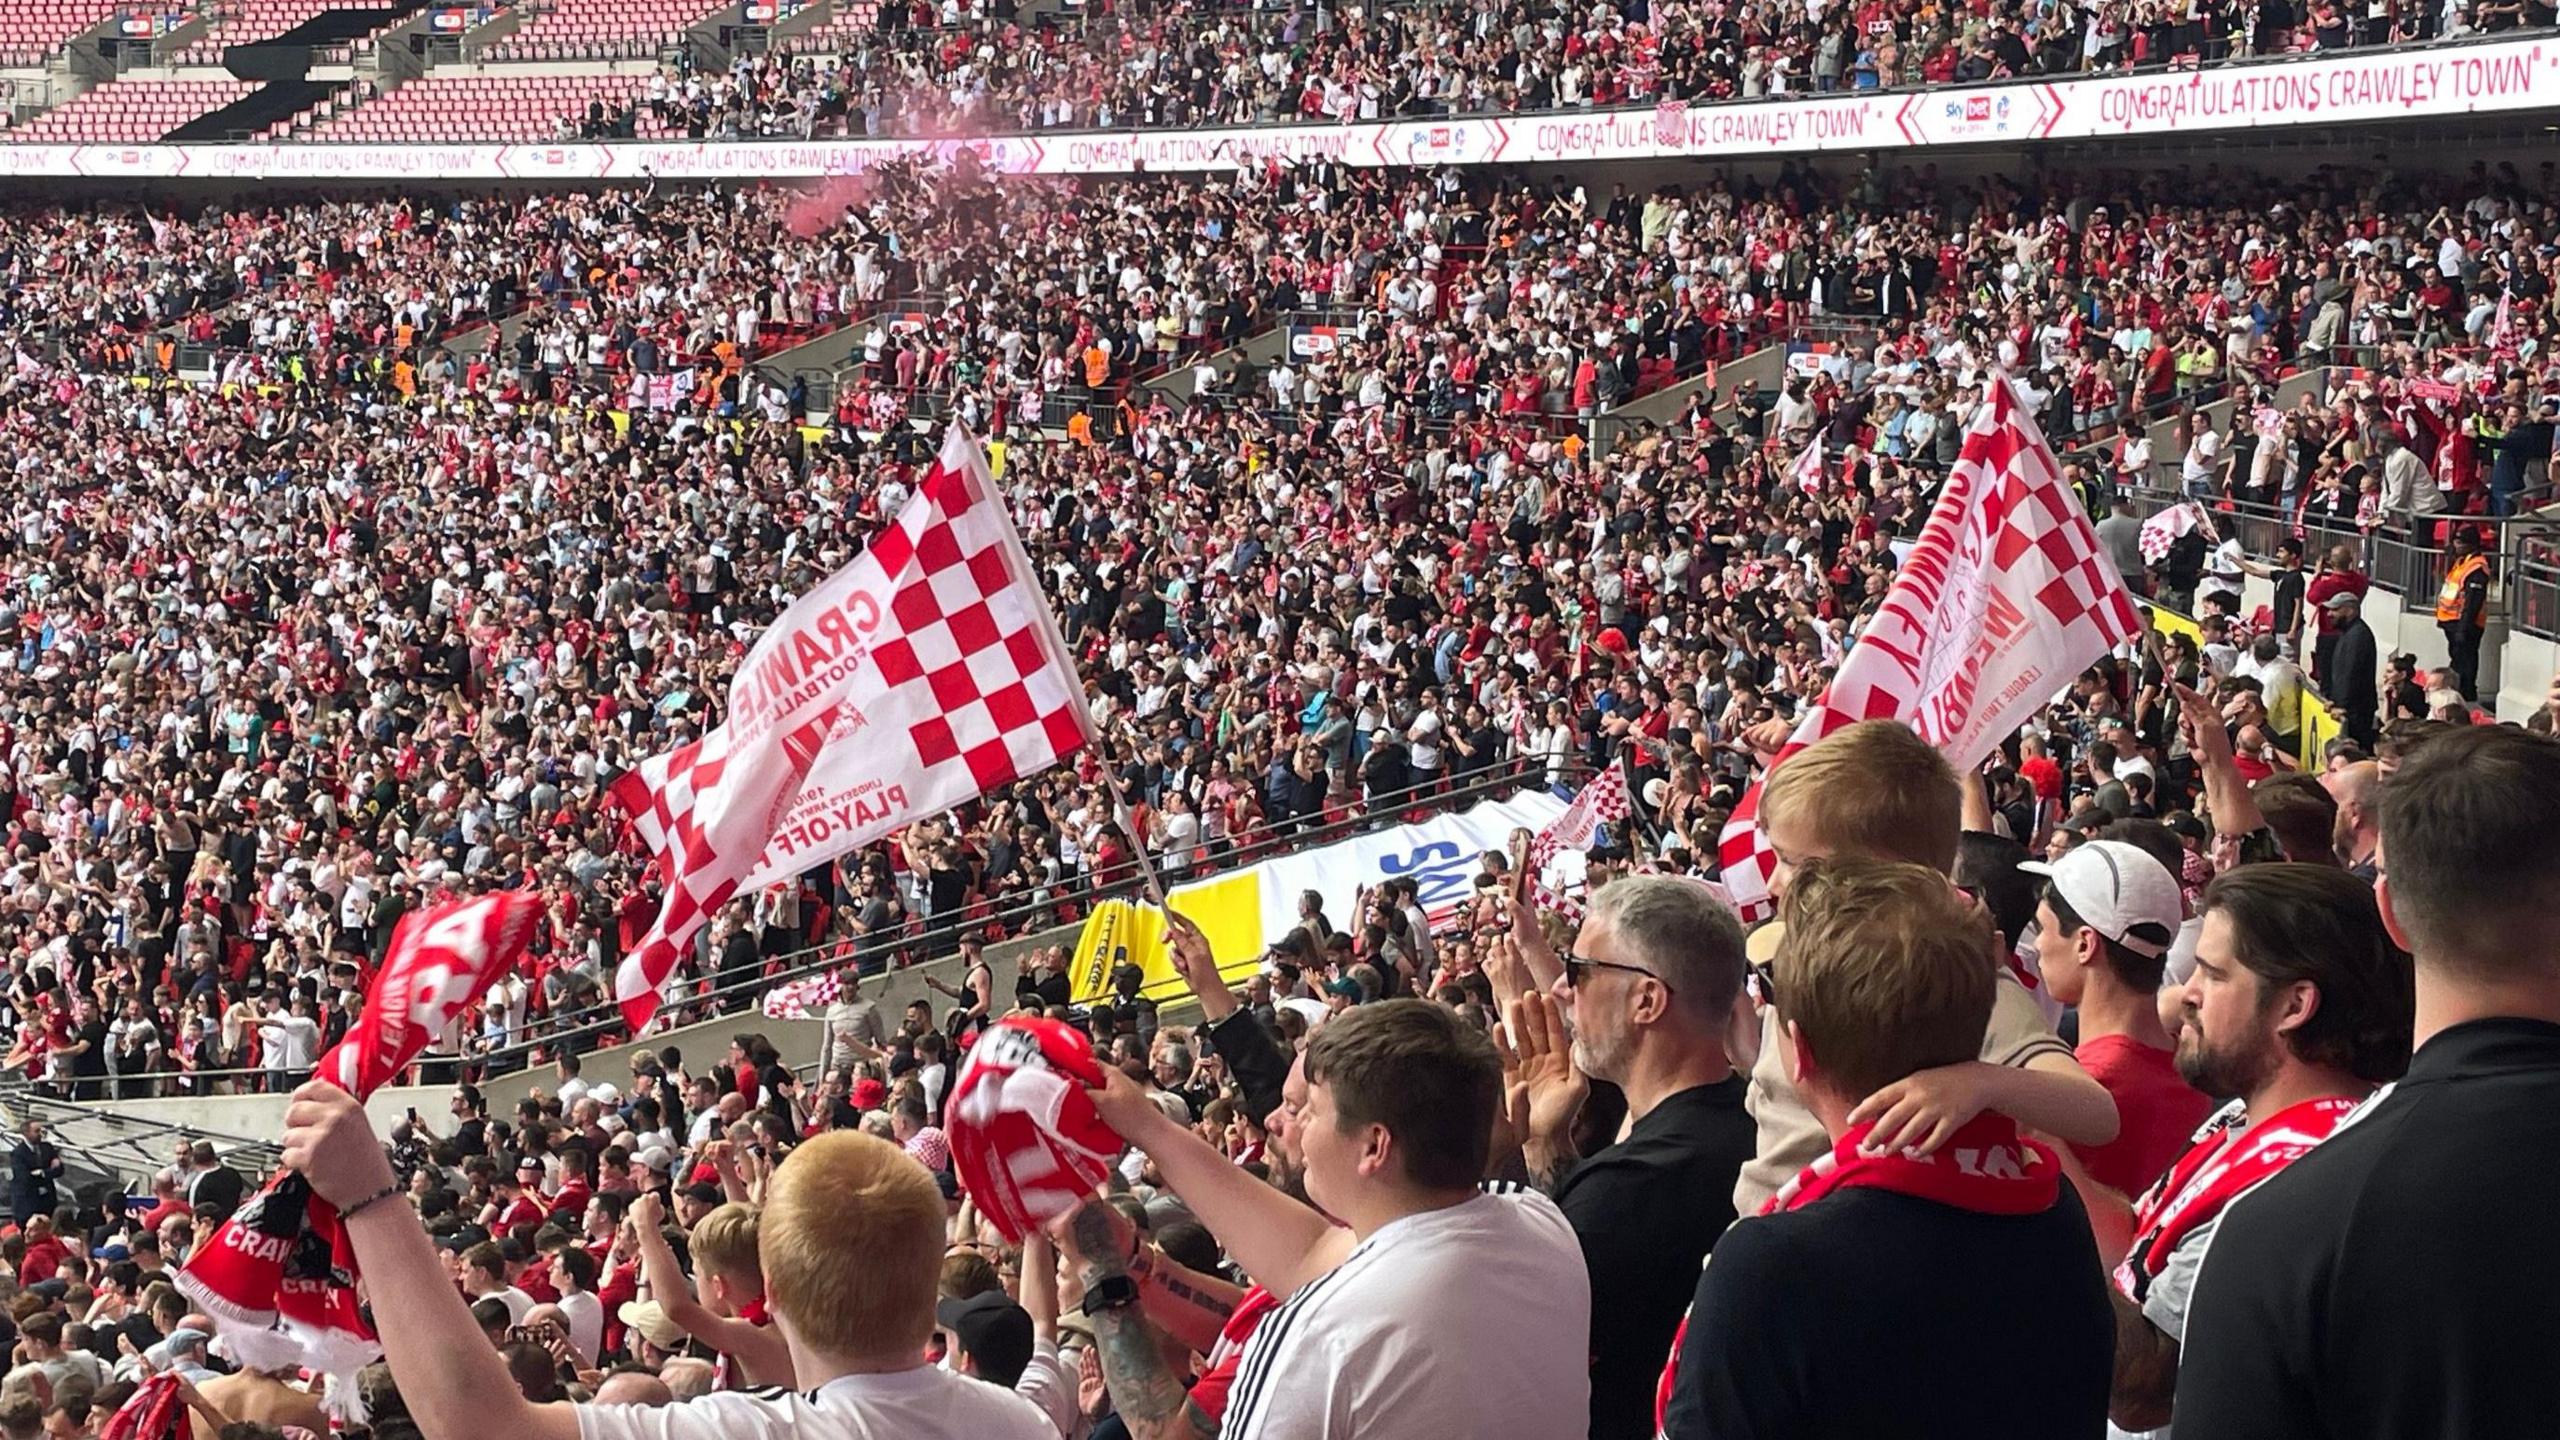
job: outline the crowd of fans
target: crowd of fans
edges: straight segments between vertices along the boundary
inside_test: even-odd
[[[668,70],[628,107],[592,102],[586,115],[563,117],[564,131],[595,139],[668,134],[710,139],[1212,126],[1461,116],[1972,83],[2454,39],[2551,26],[2552,7],[2526,0],[2300,5],[2287,0],[2117,0],[2080,6],[2012,0],[1968,11],[1912,0],[1815,7],[1644,0],[1576,7],[1535,0],[1476,6],[1431,3],[1343,9],[1209,5],[1021,19],[1010,6],[890,2],[872,7],[869,28],[838,21],[718,71]]]
[[[1739,736],[1816,694],[1955,448],[1990,365],[2019,376],[2092,503],[2167,472],[2139,421],[2174,420],[2194,435],[2175,467],[2186,490],[2406,536],[2536,490],[2550,448],[2551,177],[2483,167],[2419,187],[2335,174],[2264,183],[2113,176],[2045,189],[1805,172],[1649,193],[1316,165],[1102,184],[987,179],[961,167],[809,193],[656,187],[583,196],[16,216],[0,232],[0,314],[19,356],[0,393],[19,486],[1,612],[18,652],[7,713],[12,1060],[76,1096],[290,1082],[344,1026],[394,921],[437,893],[525,883],[549,901],[535,964],[437,1052],[525,1064],[528,1044],[595,1042],[612,967],[656,903],[600,792],[613,773],[710,722],[754,627],[894,513],[931,446],[917,421],[949,415],[996,441],[1019,522],[1085,666],[1104,751],[724,914],[681,973],[671,1019],[744,1006],[789,956],[847,949],[873,965],[1074,918],[1091,886],[1132,874],[1098,767],[1125,777],[1143,835],[1177,874],[1503,772],[1554,785],[1627,752],[1667,863],[1712,871],[1715,831],[1745,771]],[[2477,665],[2433,677],[2361,640],[2332,676],[2333,589],[2365,583],[2367,556],[2279,556],[2275,614],[2240,613],[2237,546],[2191,535],[2148,567],[2125,516],[2101,526],[2128,579],[2204,620],[2167,658],[2190,684],[2257,689],[2273,742],[2298,734],[2301,671],[2343,705],[2367,748],[2394,716],[2460,711]],[[1589,420],[1777,337],[1824,334],[1774,393],[1626,429],[1604,446]],[[849,322],[866,328],[829,395],[753,363],[794,339]],[[1312,311],[1334,346],[1253,371],[1218,357],[1229,343]],[[2174,750],[2169,690],[2154,684],[2072,730],[2116,719]],[[2297,365],[2342,365],[2290,411],[2254,400]],[[183,337],[214,347],[214,387],[172,375]],[[1130,380],[1179,365],[1201,383],[1188,406]],[[2227,433],[2199,405],[2242,397]]]
[[[2539,172],[1984,178],[1788,170],[1654,191],[1316,164],[1095,183],[988,178],[963,162],[804,192],[664,186],[494,198],[15,211],[0,217],[0,420],[15,486],[0,544],[0,907],[11,1067],[81,1100],[296,1085],[350,1022],[397,918],[447,895],[522,885],[546,901],[532,956],[425,1065],[438,1080],[538,1062],[544,1092],[495,1114],[472,1082],[380,1144],[348,1101],[304,1091],[286,1153],[349,1221],[389,1356],[361,1384],[376,1436],[1140,1436],[1931,1434],[2262,1433],[2528,1433],[2547,1426],[2551,1290],[2530,1266],[2560,980],[2548,918],[2560,691],[2518,731],[2479,710],[2479,529],[2548,485],[2557,179]],[[815,964],[841,975],[811,1076],[747,1022],[717,1058],[644,1039],[607,1075],[611,973],[659,898],[602,792],[620,770],[709,726],[757,628],[898,512],[947,417],[986,437],[1103,735],[1075,762],[723,910],[677,973],[668,1023],[745,1009],[773,977]],[[1109,76],[987,41],[953,113],[1080,99],[1033,122],[1387,108],[1709,93],[1740,46],[1736,86],[1858,83],[1857,34],[1886,75],[1978,52],[2014,72],[2154,56],[2294,27],[2383,41],[2447,23],[2443,12],[2139,13],[1836,11],[1783,34],[1763,15],[1395,12],[1366,23],[1224,13],[1130,22]],[[1852,727],[1780,766],[1761,798],[1782,918],[1746,936],[1710,892],[1723,820],[1860,633],[1995,371],[2017,379],[2128,584],[2196,620],[2098,662],[1969,776],[1891,723]],[[1568,788],[1614,765],[1636,803],[1593,850],[1579,928],[1517,896],[1502,855],[1451,913],[1393,885],[1232,957],[1176,933],[1194,1024],[1128,992],[1079,1006],[1054,952],[1001,995],[979,947],[1075,918],[1147,848],[1173,879],[1498,784]],[[142,1377],[180,1374],[209,1434],[326,1430],[305,1384],[221,1356],[166,1274],[244,1202],[242,1178],[193,1145],[138,1198],[72,1194],[36,1125],[10,1141],[0,1440],[89,1436]],[[944,1126],[956,1070],[990,1019],[1017,1008],[1085,1029],[1109,1070],[1091,1099],[1127,1145],[1109,1193],[1016,1243],[962,1194]],[[2445,667],[2381,652],[2360,614],[2381,542],[2443,550]],[[820,123],[774,70],[746,70],[755,104],[683,81],[650,98],[668,126]],[[1625,404],[1782,341],[1807,341],[1770,394],[1699,393],[1668,420],[1616,424]],[[958,952],[954,1005],[883,1013],[864,977]],[[2350,1130],[2280,1174],[2259,1138],[2378,1096]],[[2128,491],[2170,489],[2202,503],[2195,527],[2148,553]],[[814,378],[759,363],[841,326],[861,327],[842,371]],[[1313,343],[1249,368],[1228,347],[1297,316]],[[2255,515],[2321,540],[2248,555],[2232,527]],[[2305,746],[2315,696],[2338,708],[2345,734]],[[2548,22],[2487,4],[2459,23]],[[1189,401],[1136,382],[1189,370]]]
[[[976,1007],[884,1013],[849,968],[827,1068],[805,1080],[751,1032],[715,1058],[641,1046],[613,1084],[564,1057],[550,1084],[501,1114],[470,1084],[380,1142],[352,1099],[322,1083],[297,1094],[284,1154],[348,1220],[388,1359],[360,1377],[369,1436],[716,1436],[877,1430],[920,1436],[1380,1435],[1523,1427],[1541,1434],[2102,1433],[2262,1434],[2272,1406],[2293,1434],[2388,1435],[2464,1420],[2529,1430],[2555,1399],[2539,1368],[2504,1362],[2560,1321],[2512,1255],[2541,1215],[2559,973],[2543,911],[2560,866],[2542,802],[2560,789],[2560,742],[2510,726],[2419,723],[2319,774],[2249,779],[2235,725],[2181,684],[2180,753],[2029,727],[1994,758],[2058,792],[2019,816],[1893,721],[1851,726],[1778,767],[1763,796],[1782,916],[1748,935],[1707,888],[1605,844],[1578,930],[1532,908],[1492,854],[1454,943],[1434,952],[1394,890],[1337,926],[1318,908],[1235,990],[1197,930],[1174,936],[1196,1024],[1141,1003],[1069,1007],[1034,967],[1007,1008],[1086,1028],[1107,1069],[1090,1099],[1127,1146],[1104,1193],[1017,1241],[999,1232],[958,1184],[943,1120]],[[175,1372],[211,1434],[291,1439],[329,1426],[295,1369],[236,1366],[167,1277],[243,1199],[242,1179],[190,1145],[135,1199],[58,1194],[59,1156],[35,1125],[9,1141],[11,1233],[0,1239],[13,1362],[0,1386],[0,1436],[89,1436],[143,1377]],[[2051,719],[2118,711],[2131,685],[2176,681],[2150,657],[2091,670]],[[2480,1206],[2434,1179],[2453,1150],[2502,1203]],[[2389,1302],[2301,1307],[2305,1287]]]

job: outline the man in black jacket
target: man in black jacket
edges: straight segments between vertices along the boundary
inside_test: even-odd
[[[2459,727],[2419,743],[2381,789],[2383,924],[2414,955],[2416,1048],[2403,1079],[2380,1091],[2330,1138],[2228,1209],[2195,1279],[2173,1417],[2178,1438],[2547,1435],[2560,1408],[2560,1371],[2549,1363],[2551,1337],[2560,1333],[2560,1286],[2554,1286],[2549,1222],[2560,1196],[2560,966],[2560,928],[2552,925],[2549,898],[2560,885],[2560,833],[2549,821],[2560,787],[2560,745],[2511,727]]]
[[[2378,741],[2378,648],[2372,630],[2360,620],[2361,598],[2347,591],[2330,596],[2323,604],[2331,622],[2327,670],[2320,679],[2325,695],[2340,708],[2345,733],[2369,751]]]
[[[190,1158],[194,1169],[189,1177],[187,1194],[190,1205],[201,1215],[212,1213],[227,1217],[237,1209],[245,1195],[246,1183],[239,1173],[221,1164],[213,1144],[207,1140],[197,1140],[192,1146]]]
[[[30,1119],[10,1143],[9,1160],[10,1209],[15,1222],[22,1230],[35,1215],[52,1213],[58,1204],[57,1179],[64,1167],[59,1150],[45,1138],[44,1122]]]
[[[1599,890],[1553,998],[1533,992],[1512,1005],[1509,1028],[1531,1121],[1523,1144],[1531,1178],[1554,1197],[1573,1227],[1592,1281],[1592,1440],[1647,1440],[1654,1434],[1654,1381],[1696,1284],[1697,1269],[1735,1218],[1730,1196],[1757,1140],[1745,1103],[1747,1084],[1727,1055],[1723,1036],[1744,982],[1744,938],[1732,912],[1696,883],[1668,876],[1630,876]],[[1626,1098],[1625,1137],[1584,1158],[1576,1155],[1571,1131],[1591,1079],[1616,1085]],[[1512,934],[1536,945],[1535,915],[1515,904]]]

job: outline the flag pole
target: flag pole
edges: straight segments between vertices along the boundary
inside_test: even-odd
[[[984,447],[954,419],[945,430],[944,450],[947,454],[956,442],[965,452],[971,479],[1006,517],[1002,529],[1003,543],[1012,567],[1027,580],[1038,575],[1022,545],[986,460]],[[1153,856],[1137,826],[1115,766],[1105,758],[1100,767],[1114,804],[1115,820],[1129,837],[1148,898],[1160,908],[1169,908]],[[1099,756],[1103,748],[1100,730],[1081,692],[1082,671],[1044,599],[1035,605],[1034,620],[1047,646],[1079,684],[1079,693],[1073,697],[1074,713],[1089,749]]]
[[[1130,839],[1132,850],[1149,898],[1160,909],[1170,910],[1153,855],[1134,819],[1134,812],[1127,799],[1115,764],[1106,759],[1101,768],[1114,803],[1115,818]]]

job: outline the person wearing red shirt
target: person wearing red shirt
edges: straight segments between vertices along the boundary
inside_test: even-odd
[[[68,1246],[54,1233],[52,1216],[38,1213],[29,1220],[24,1231],[26,1241],[18,1276],[20,1287],[27,1287],[56,1277],[69,1253]]]
[[[2020,868],[2049,877],[2037,914],[2039,970],[2056,999],[2079,1010],[2078,1061],[2115,1099],[2121,1122],[2117,1137],[2103,1146],[2071,1146],[2071,1153],[2093,1181],[2124,1194],[2141,1193],[2182,1151],[2213,1105],[2180,1077],[2157,999],[2169,950],[2185,920],[2184,902],[2176,876],[2144,849],[2121,841],[2097,840],[2081,845],[2050,864],[2030,862]]]
[[[509,1234],[522,1225],[539,1225],[549,1213],[536,1193],[542,1172],[540,1162],[527,1156],[512,1173],[501,1172],[494,1180],[496,1198],[491,1202],[493,1234]]]
[[[2036,735],[2026,735],[2021,742],[2021,758],[2017,766],[2018,774],[2029,782],[2039,803],[2058,803],[2063,797],[2064,776],[2061,767],[2049,754],[2044,741]]]
[[[190,1215],[192,1210],[178,1186],[175,1172],[165,1170],[155,1175],[152,1184],[152,1205],[142,1213],[138,1223],[144,1232],[156,1234],[162,1224],[171,1218]]]

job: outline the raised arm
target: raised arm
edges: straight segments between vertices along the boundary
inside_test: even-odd
[[[664,1235],[665,1215],[662,1200],[652,1191],[633,1204],[630,1220],[638,1245],[642,1281],[672,1323],[721,1354],[736,1358],[747,1379],[759,1383],[793,1384],[793,1363],[779,1332],[736,1318],[719,1316],[700,1304]]]
[[[425,1440],[470,1440],[494,1434],[533,1440],[578,1440],[579,1425],[572,1405],[527,1402],[482,1333],[411,1208],[401,1200],[388,1158],[373,1134],[362,1107],[347,1091],[316,1080],[295,1091],[286,1118],[282,1158],[323,1197],[340,1207],[374,1307],[400,1321],[383,1327],[382,1344],[394,1379]]]
[[[1168,1118],[1135,1083],[1115,1069],[1105,1069],[1105,1086],[1089,1091],[1103,1117],[1131,1145],[1145,1152],[1171,1187],[1244,1270],[1277,1297],[1286,1300],[1305,1284],[1331,1270],[1351,1250],[1350,1232],[1334,1227],[1316,1210],[1281,1193],[1238,1166],[1184,1126]]]
[[[1128,1278],[1126,1223],[1109,1205],[1091,1198],[1052,1226],[1062,1251],[1077,1268],[1088,1299],[1086,1312],[1095,1327],[1096,1348],[1114,1407],[1134,1440],[1208,1440],[1218,1434],[1219,1424],[1190,1402],[1183,1380],[1167,1361],[1159,1336],[1138,1304],[1096,1305],[1092,1298],[1103,1289]]]
[[[1279,1107],[1290,1059],[1255,1016],[1244,1011],[1218,971],[1207,938],[1191,920],[1175,912],[1168,913],[1173,964],[1200,1001],[1207,1035],[1242,1089],[1248,1110],[1257,1124],[1267,1124],[1269,1116]]]
[[[2264,827],[2265,821],[2244,778],[2239,773],[2228,734],[2208,701],[2200,693],[2183,685],[2172,685],[2180,706],[2179,723],[2203,780],[2205,801],[2217,835],[2235,838],[2245,837]]]

